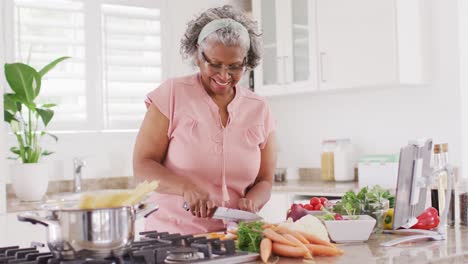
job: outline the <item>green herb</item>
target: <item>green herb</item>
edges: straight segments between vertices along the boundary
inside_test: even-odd
[[[260,243],[262,238],[263,229],[262,227],[264,223],[260,221],[249,223],[242,223],[244,222],[239,223],[237,234],[238,236],[238,245],[237,243],[238,249],[243,251],[254,252],[259,252]]]
[[[333,208],[333,212],[351,216],[356,215],[363,214],[367,214],[377,218],[380,211],[384,209],[385,202],[388,200],[388,207],[393,209],[394,205],[394,196],[388,191],[377,185],[371,188],[364,187],[357,193],[351,190],[345,193],[340,202],[337,203]]]

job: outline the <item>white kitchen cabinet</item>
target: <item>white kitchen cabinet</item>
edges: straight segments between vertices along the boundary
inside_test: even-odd
[[[428,37],[423,21],[427,17],[424,12],[427,3],[420,0],[394,0],[384,1],[362,0],[349,1],[345,0],[291,0],[286,1],[253,0],[253,14],[259,19],[264,41],[264,60],[255,73],[255,91],[264,96],[302,92],[313,92],[361,87],[392,86],[406,84],[423,84],[425,80],[423,67],[427,56],[423,46],[423,39]]]
[[[252,9],[255,17],[259,20],[263,35],[264,49],[264,55],[262,63],[255,72],[255,90],[258,94],[265,95],[277,95],[311,91],[317,88],[315,44],[316,44],[314,28],[314,7],[312,1],[304,0],[254,0]]]
[[[286,215],[291,203],[290,201],[290,197],[289,193],[283,192],[273,192],[270,199],[260,211],[259,214],[266,222],[273,223],[278,223],[282,222],[286,220]]]
[[[343,0],[316,0],[317,37],[319,86],[321,90],[388,85],[413,84],[419,84],[423,82],[422,69],[421,23],[422,15],[420,11],[421,7],[418,0],[396,0],[390,1],[356,0],[351,1]]]

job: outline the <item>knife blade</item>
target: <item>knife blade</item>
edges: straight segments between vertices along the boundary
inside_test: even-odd
[[[214,214],[213,212],[212,218],[216,219],[220,219],[228,221],[237,221],[250,222],[259,220],[263,220],[263,218],[257,214],[246,211],[231,208],[221,207],[215,207],[214,210]]]

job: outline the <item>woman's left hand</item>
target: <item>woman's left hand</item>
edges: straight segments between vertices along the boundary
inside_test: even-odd
[[[240,198],[238,202],[238,206],[240,210],[248,211],[251,212],[256,213],[258,212],[258,208],[251,199],[245,198]]]

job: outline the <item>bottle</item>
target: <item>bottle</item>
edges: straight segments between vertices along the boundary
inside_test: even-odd
[[[336,140],[326,140],[322,142],[321,164],[321,176],[322,180],[327,181],[333,181],[334,179],[334,151],[336,147]]]
[[[439,175],[437,175],[435,181],[432,181],[431,188],[431,206],[438,210],[440,216],[441,208],[438,206],[441,204],[438,189],[438,181]],[[434,171],[438,170],[442,168],[441,144],[434,144],[433,153],[433,169]]]
[[[461,184],[457,187],[459,187],[459,194],[460,222],[461,225],[468,226],[468,179],[466,178],[461,180]]]
[[[443,176],[445,177],[443,180],[444,187],[447,188],[447,177],[451,177],[451,187],[450,200],[448,213],[447,222],[448,225],[453,226],[455,223],[455,192],[456,180],[453,174],[448,176],[446,172]],[[441,151],[442,161],[445,167],[449,164],[448,143],[443,143],[445,144],[441,144]]]

